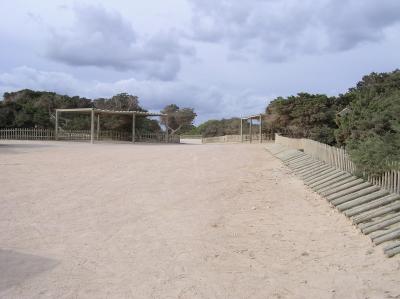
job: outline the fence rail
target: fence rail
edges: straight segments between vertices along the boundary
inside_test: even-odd
[[[0,129],[0,139],[11,140],[55,140],[55,133],[53,129],[21,128],[11,128],[7,129]],[[59,130],[57,136],[58,140],[79,141],[90,141],[90,130]],[[95,133],[95,140],[132,141],[132,133],[124,131],[113,131],[106,130]],[[158,133],[137,132],[135,135],[135,142],[165,142],[166,134],[162,132]],[[181,138],[177,135],[168,135],[168,143],[179,143]]]
[[[242,140],[241,135],[223,135],[225,136],[210,137],[202,138],[202,143],[238,143],[242,142]],[[243,142],[250,142],[250,139],[251,140],[256,143],[257,142],[259,142],[259,138],[260,138],[259,134],[253,134],[251,139],[250,135],[245,135],[244,133],[243,138]],[[274,139],[274,135],[272,134],[263,134],[262,137],[262,141],[264,142],[268,142]]]
[[[300,139],[284,137],[277,134],[275,136],[275,143],[296,149],[301,150],[310,155],[315,159],[320,160],[340,170],[346,171],[352,174],[356,175],[360,174],[355,165],[351,160],[346,150],[342,148],[338,148],[321,143],[313,140],[302,138]],[[400,194],[400,162],[392,162],[390,165],[392,169],[384,173],[380,176],[364,175],[367,180],[371,183],[379,186],[391,192]]]

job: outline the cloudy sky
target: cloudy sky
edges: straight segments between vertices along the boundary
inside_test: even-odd
[[[230,117],[262,112],[269,101],[278,96],[287,96],[301,92],[338,94],[353,86],[362,76],[371,72],[391,71],[400,67],[400,0],[394,0],[218,0],[130,0],[83,0],[79,1],[45,0],[1,1],[0,36],[0,93],[26,88],[54,91],[65,94],[85,96],[90,98],[107,97],[123,92],[139,95],[142,106],[151,110],[160,110],[168,103],[175,103],[183,107],[194,107],[199,116],[197,123],[212,118]]]

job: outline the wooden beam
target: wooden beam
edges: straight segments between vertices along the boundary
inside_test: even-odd
[[[120,111],[106,110],[91,108],[78,108],[74,109],[56,109],[60,112],[82,112],[91,113],[92,110],[96,113],[108,114],[119,115],[130,115],[134,114],[142,116],[164,116],[166,115],[161,113],[157,113],[138,111]]]
[[[241,141],[243,144],[243,119],[240,119],[240,131]]]
[[[249,136],[250,140],[249,138],[251,144],[252,142],[252,118],[250,118],[250,125],[249,132],[250,138]]]
[[[92,145],[94,142],[94,109],[92,109],[91,114],[91,133],[90,138]]]
[[[168,124],[168,114],[166,117],[166,125],[165,123],[166,131],[165,142],[167,143],[169,142],[168,138],[169,140]]]
[[[97,136],[97,141],[99,140],[100,134],[100,114],[97,114],[97,128],[96,132]]]
[[[59,112],[56,108],[55,123],[55,140],[58,140],[58,114]]]
[[[136,120],[136,116],[134,113],[132,116],[132,143],[135,143],[135,137],[136,123],[135,125]]]
[[[395,255],[400,253],[400,245],[397,243],[396,242],[397,246],[395,247],[391,247],[393,248],[384,251],[387,256],[390,257],[394,256]]]
[[[259,132],[259,140],[261,144],[262,142],[262,114],[260,114],[259,117],[259,127],[260,125]]]
[[[258,119],[260,115],[261,114],[256,114],[258,115],[253,115],[246,117],[241,118],[244,120],[254,119]]]
[[[62,112],[86,112],[90,113],[93,109],[94,108],[78,108],[74,109],[57,109],[57,111]]]

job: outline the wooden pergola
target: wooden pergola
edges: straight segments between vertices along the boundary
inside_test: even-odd
[[[262,143],[262,120],[263,114],[256,114],[258,115],[253,115],[241,118],[241,124],[240,128],[241,142],[243,142],[243,121],[247,121],[250,120],[249,134],[250,142],[251,144],[252,140],[252,123],[253,119],[259,120],[260,123],[259,128],[259,133],[260,139],[259,137],[259,142]]]
[[[166,114],[149,112],[137,111],[121,111],[105,110],[93,108],[75,108],[73,109],[56,109],[55,132],[55,139],[58,140],[58,122],[60,113],[87,113],[91,115],[91,126],[90,137],[91,143],[94,143],[95,127],[95,119],[97,115],[97,132],[101,131],[100,130],[100,114],[123,115],[132,115],[132,142],[135,143],[135,134],[136,116],[145,116],[143,117],[152,116],[167,116]],[[166,130],[166,137],[165,139],[168,143],[168,130]]]

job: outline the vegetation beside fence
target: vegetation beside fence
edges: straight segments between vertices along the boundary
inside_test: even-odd
[[[55,140],[54,130],[50,129],[26,128],[15,128],[11,129],[0,129],[0,139],[11,140]],[[126,141],[132,141],[132,132],[120,131],[104,130],[95,134],[95,140],[103,141],[103,140]],[[58,140],[79,141],[90,141],[90,130],[60,130],[58,133]],[[166,134],[162,132],[160,133],[137,132],[135,135],[135,142],[165,142]],[[169,143],[179,143],[181,138],[177,135],[168,135]]]
[[[331,146],[313,140],[302,138],[290,138],[281,136],[276,134],[275,139],[275,143],[303,151],[311,156],[315,159],[322,161],[336,168],[358,176],[362,176],[374,185],[377,185],[391,192],[400,193],[400,163],[396,161],[389,162],[389,169],[379,175],[373,175],[364,173],[358,170],[355,164],[350,158],[348,152],[344,149]]]
[[[202,139],[202,143],[238,143],[242,142],[242,140],[241,135],[224,135],[226,136],[211,137],[207,137]],[[249,134],[244,134],[243,137],[243,142],[249,143],[250,141],[255,143],[259,142],[259,138],[260,138],[259,134],[252,134],[251,139]],[[263,134],[262,137],[262,142],[268,142],[274,139],[274,135],[272,134]]]

